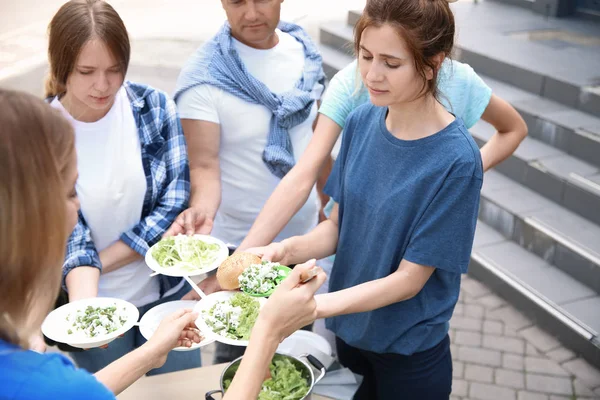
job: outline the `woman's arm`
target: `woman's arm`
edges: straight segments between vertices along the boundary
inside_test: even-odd
[[[250,342],[237,372],[223,399],[224,400],[256,400],[260,390],[270,363],[279,343],[296,330],[313,322],[318,314],[314,294],[327,278],[322,271],[312,280],[305,284],[300,284],[301,273],[309,271],[316,263],[312,260],[304,264],[296,266],[285,281],[279,286],[262,309],[252,332]]]
[[[269,369],[269,365],[280,342],[281,338],[276,335],[276,331],[257,323],[252,332],[252,337],[233,380],[222,400],[253,400],[258,398],[266,373]]]
[[[338,240],[338,204],[335,203],[329,218],[321,223],[314,229],[305,235],[288,238],[279,243],[273,243],[264,247],[257,247],[249,249],[247,251],[258,255],[265,260],[279,262],[285,265],[297,264],[305,261],[308,259],[322,259],[335,253]]]
[[[180,214],[169,229],[166,235],[189,234],[211,234],[213,222],[221,201],[221,183],[219,153],[220,143],[220,124],[201,120],[183,119],[182,124],[187,142],[190,167],[191,194],[189,208]]]
[[[122,241],[118,240],[110,246],[99,252],[100,261],[103,267],[102,272],[103,274],[108,273],[123,267],[137,260],[142,259],[142,256]]]
[[[322,168],[330,158],[331,152],[342,129],[339,125],[329,118],[321,114],[318,118],[316,129],[310,143],[298,162],[287,175],[283,178],[267,201],[248,234],[239,247],[240,251],[252,247],[265,245],[271,242],[306,202]]]
[[[381,308],[402,301],[409,300],[419,293],[435,270],[435,268],[416,264],[406,260],[402,260],[397,270],[389,276],[339,291],[316,296],[319,318],[326,318],[340,315],[366,312]]]
[[[73,269],[66,275],[65,282],[70,302],[83,299],[97,297],[98,293],[98,287],[101,270],[94,267],[84,266],[80,266]]]
[[[102,265],[97,251],[91,237],[91,232],[81,212],[78,212],[78,221],[68,240],[65,261],[63,265],[63,287],[68,293],[69,297],[69,301],[75,301],[81,299],[95,297],[97,296],[99,279],[102,269]]]
[[[492,137],[481,149],[481,154],[484,171],[489,170],[509,157],[517,148],[527,135],[528,131],[526,123],[516,110],[508,103],[501,98],[492,94],[490,101],[481,118],[495,127],[497,131]]]
[[[194,343],[199,343],[201,338],[193,323],[199,315],[188,310],[181,310],[168,316],[163,320],[150,340],[140,347],[115,361],[96,373],[95,377],[111,391],[116,395],[120,393],[152,369],[161,367],[166,361],[168,353],[174,348],[183,346],[188,348]]]

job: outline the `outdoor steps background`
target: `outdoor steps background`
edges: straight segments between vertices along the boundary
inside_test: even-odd
[[[548,24],[555,24],[561,29],[577,29],[600,36],[600,26],[595,32],[585,21],[581,27],[572,21],[539,21],[539,16],[515,7],[490,2],[476,5],[456,2],[452,7],[457,19],[459,60],[470,64],[492,89],[494,93],[508,101],[521,113],[529,128],[529,135],[515,153],[501,165],[486,173],[482,191],[479,218],[469,274],[483,281],[571,348],[600,368],[600,117],[600,99],[594,91],[591,72],[593,65],[573,67],[566,58],[549,69],[544,62],[557,62],[556,49],[535,43],[521,42],[504,34],[509,29],[517,30],[525,26],[549,29]],[[360,11],[350,11],[347,22],[327,24],[320,29],[320,47],[326,72],[329,78],[353,60],[353,26],[360,16]],[[481,120],[470,131],[480,147],[494,134],[493,127]],[[596,71],[600,76],[600,54],[583,56],[581,49],[574,49],[571,56],[596,65]],[[477,17],[485,20],[490,28],[504,22],[503,30],[494,34],[482,34],[482,23],[471,23]],[[531,63],[531,56],[521,57],[524,51],[532,52],[539,61]],[[576,69],[578,73],[562,74],[568,68]],[[502,51],[489,51],[488,47],[500,47]],[[494,46],[485,46],[486,40]]]

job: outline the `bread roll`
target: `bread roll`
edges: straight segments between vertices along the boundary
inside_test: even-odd
[[[239,283],[238,278],[246,268],[253,264],[261,264],[261,258],[254,254],[241,252],[240,253],[236,253],[226,259],[218,268],[216,276],[221,287],[226,290],[231,290],[239,288]]]

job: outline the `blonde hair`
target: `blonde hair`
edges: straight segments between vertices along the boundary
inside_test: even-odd
[[[0,294],[0,338],[27,348],[27,340],[40,326],[44,317],[55,301],[59,291],[61,279],[61,269],[69,231],[67,216],[65,185],[65,176],[72,166],[74,155],[74,134],[71,125],[55,110],[41,100],[24,93],[0,89]]]
[[[108,47],[120,66],[122,74],[126,75],[130,58],[130,43],[128,33],[124,24],[119,15],[110,4],[102,0],[70,0],[60,8],[51,21],[48,28],[49,41],[48,54],[50,71],[45,83],[45,97],[52,97],[66,93],[66,82],[74,68],[81,50],[88,41],[96,38],[100,40]]]

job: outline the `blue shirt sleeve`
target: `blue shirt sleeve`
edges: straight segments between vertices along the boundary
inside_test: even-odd
[[[466,273],[472,248],[477,218],[482,179],[474,175],[469,176],[452,178],[447,179],[431,202],[411,235],[404,257],[408,261],[422,265],[429,266],[456,273]]]
[[[467,128],[471,128],[481,117],[491,99],[492,91],[468,64],[465,64],[448,59],[442,64],[438,79],[438,87],[440,94],[440,102],[451,112],[456,116],[461,118]]]
[[[94,244],[91,236],[91,232],[80,209],[78,213],[78,221],[68,240],[65,258],[63,265],[62,284],[63,289],[67,292],[66,281],[66,276],[74,269],[82,266],[93,267],[102,270],[98,252]]]

